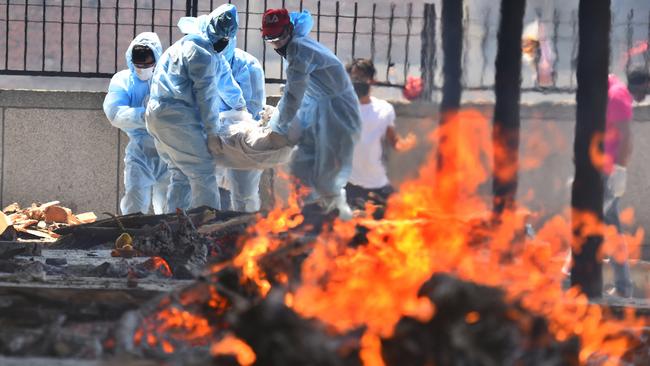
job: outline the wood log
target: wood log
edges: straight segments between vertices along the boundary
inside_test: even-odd
[[[2,211],[5,213],[14,213],[20,211],[20,206],[18,205],[19,204],[15,202],[5,207]]]
[[[7,228],[11,225],[12,225],[12,222],[7,216],[4,212],[0,212],[0,235],[4,233]]]
[[[219,222],[212,224],[207,224],[202,226],[197,229],[198,232],[202,234],[208,234],[224,230],[234,226],[243,225],[248,225],[254,223],[256,219],[256,214],[248,214],[237,217],[231,219],[223,222]]]
[[[39,221],[38,220],[30,219],[26,219],[28,220],[20,221],[13,224],[14,228],[18,231],[23,231],[29,227],[39,223]]]
[[[91,223],[96,221],[97,220],[97,216],[93,213],[95,212],[87,212],[85,213],[77,214],[75,215],[78,220],[82,223]]]
[[[47,319],[39,319],[39,313],[47,317],[47,313],[65,315],[67,319],[72,320],[94,321],[111,319],[115,320],[128,310],[135,309],[149,300],[160,294],[167,293],[191,283],[190,281],[167,279],[163,281],[158,280],[138,279],[136,287],[128,287],[125,279],[100,278],[84,277],[68,278],[57,276],[49,276],[42,282],[35,282],[27,283],[16,281],[12,275],[0,275],[0,320],[4,324],[10,323],[37,324]],[[47,309],[52,311],[41,312]]]
[[[177,221],[177,214],[146,215],[139,213],[120,216],[117,216],[124,227],[129,228],[138,229],[147,226],[154,226],[158,224],[162,221],[168,221],[173,228],[173,222]],[[199,226],[217,220],[226,220],[241,215],[241,213],[233,212],[222,212],[206,207],[201,207],[187,211],[187,214],[192,220],[195,226]],[[77,226],[69,227],[63,227],[55,230],[55,232],[62,235],[66,235],[75,231],[82,227],[87,228],[95,227],[100,228],[116,228],[119,226],[114,218],[108,218],[89,223],[85,223]]]
[[[70,209],[61,206],[53,205],[48,207],[44,211],[45,216],[44,221],[49,224],[55,222],[62,223],[69,223],[72,213]]]
[[[64,233],[51,247],[54,249],[89,249],[99,245],[110,243],[111,248],[114,242],[123,232],[119,227],[93,227],[92,224],[83,224],[65,228]],[[153,226],[140,229],[127,229],[127,231],[132,237],[139,236],[150,235],[155,228]],[[63,231],[58,229],[55,233],[60,233]]]

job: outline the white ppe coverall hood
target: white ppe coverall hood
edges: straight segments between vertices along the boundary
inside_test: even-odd
[[[153,139],[146,129],[144,116],[149,93],[150,85],[149,81],[140,80],[137,76],[132,60],[132,50],[135,45],[146,46],[153,51],[154,58],[158,62],[163,51],[161,43],[157,35],[151,32],[144,32],[135,37],[128,48],[125,54],[128,70],[123,70],[115,74],[111,80],[108,91],[103,104],[104,111],[111,124],[125,132],[129,137],[124,159],[125,167],[124,178],[125,194],[120,203],[121,214],[128,214],[140,212],[147,213],[152,202],[154,213],[159,214],[164,211],[169,175],[166,163],[160,159],[159,155],[155,148]]]

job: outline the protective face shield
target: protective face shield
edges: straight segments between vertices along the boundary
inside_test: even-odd
[[[135,70],[136,75],[139,79],[143,81],[147,81],[151,79],[153,75],[154,69],[155,68],[152,64],[152,66],[145,68],[141,68],[137,66],[134,68]]]
[[[220,39],[216,42],[213,45],[214,50],[219,53],[221,52],[228,46],[230,39],[229,37],[225,37]]]

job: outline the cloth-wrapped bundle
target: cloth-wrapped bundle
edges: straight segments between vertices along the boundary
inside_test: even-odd
[[[263,126],[246,112],[238,111],[229,111],[220,113],[220,125],[216,133],[211,133],[208,138],[208,146],[219,167],[242,169],[265,169],[284,164],[288,162],[294,149],[285,138],[272,132],[270,127]]]

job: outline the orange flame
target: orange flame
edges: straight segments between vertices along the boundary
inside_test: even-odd
[[[267,217],[259,217],[257,223],[249,229],[247,239],[243,244],[242,252],[232,261],[234,265],[241,268],[244,275],[244,279],[252,280],[258,285],[261,295],[265,297],[271,287],[271,284],[260,269],[257,262],[259,258],[265,254],[278,248],[284,241],[278,238],[277,234],[297,226],[302,223],[303,218],[300,214],[300,209],[298,204],[299,194],[293,191],[289,198],[287,208],[277,207],[268,214]]]
[[[332,231],[321,235],[311,254],[303,263],[302,274],[303,285],[296,290],[289,303],[301,316],[318,318],[342,332],[363,325],[368,327],[361,355],[366,365],[379,365],[381,360],[377,338],[390,336],[397,321],[405,315],[435,316],[435,308],[423,309],[421,300],[417,296],[418,289],[435,272],[445,272],[482,284],[504,288],[509,299],[521,301],[528,310],[547,316],[552,331],[560,341],[574,334],[581,338],[583,347],[579,358],[583,362],[597,353],[615,361],[630,347],[626,338],[611,336],[644,324],[641,320],[629,319],[622,321],[611,319],[597,305],[590,305],[587,298],[574,289],[566,292],[561,290],[561,263],[571,240],[571,223],[559,216],[548,221],[536,238],[518,239],[516,234],[523,227],[527,213],[505,211],[500,222],[482,231],[480,223],[489,223],[489,202],[477,194],[477,188],[489,178],[492,170],[490,129],[486,119],[476,112],[465,111],[459,113],[433,135],[441,141],[438,150],[443,158],[440,166],[432,155],[428,164],[421,169],[419,178],[401,186],[400,192],[389,200],[386,220],[369,225],[367,221],[336,222]],[[584,235],[603,233],[608,229],[596,218],[584,213],[574,212]],[[352,249],[346,246],[357,222],[371,227],[367,245]],[[598,159],[597,138],[592,144],[592,159]],[[467,322],[477,321],[475,314],[468,314]],[[505,256],[516,260],[503,261]],[[538,148],[538,152],[551,150]],[[641,238],[638,233],[633,238]]]
[[[256,360],[256,356],[253,350],[243,341],[233,335],[229,334],[218,342],[212,345],[210,351],[213,356],[220,355],[235,355],[238,362],[241,366],[248,366],[253,364]]]
[[[158,330],[162,333],[167,333],[173,335],[178,333],[178,338],[191,342],[204,340],[211,335],[212,330],[205,318],[190,313],[186,311],[181,310],[172,307],[172,308],[163,309],[161,312],[157,313],[157,319],[161,322]]]
[[[412,149],[416,146],[417,142],[417,138],[415,134],[411,132],[402,138],[399,139],[395,147],[396,150],[400,152],[404,152],[408,151]]]
[[[163,276],[168,277],[172,277],[172,272],[170,267],[164,259],[160,257],[155,256],[150,258],[150,260],[146,262],[148,270],[152,271],[156,271],[160,272]]]
[[[604,357],[611,363],[619,359],[630,346],[627,338],[619,336],[625,330],[638,329],[646,323],[631,316],[616,321],[575,289],[562,291],[562,261],[572,242],[572,229],[579,225],[583,237],[593,234],[612,234],[595,215],[574,211],[570,222],[567,215],[553,217],[544,224],[535,238],[521,238],[520,233],[530,213],[524,208],[517,211],[505,210],[498,223],[491,222],[491,200],[478,194],[479,187],[491,178],[493,170],[492,154],[507,151],[500,146],[492,146],[490,123],[476,111],[462,111],[449,117],[444,125],[431,135],[441,159],[432,152],[417,179],[404,183],[397,194],[389,199],[385,220],[374,221],[357,218],[350,222],[336,221],[331,231],[323,233],[302,266],[302,285],[285,296],[285,303],[303,316],[318,318],[340,332],[366,325],[360,356],[365,365],[382,366],[380,337],[390,336],[397,321],[406,314],[425,322],[436,314],[435,304],[417,297],[418,290],[434,273],[445,272],[483,285],[503,287],[508,300],[519,301],[529,310],[549,319],[549,328],[559,341],[575,335],[581,338],[580,359],[583,363],[591,357]],[[246,278],[257,283],[262,294],[266,294],[271,286],[256,263],[260,256],[283,245],[275,235],[297,225],[301,219],[296,199],[294,195],[288,210],[276,209],[252,229],[235,264],[241,267]],[[521,158],[520,169],[537,168],[543,156],[553,151],[543,142],[550,140],[533,136],[522,145],[532,154]],[[368,244],[352,249],[346,245],[354,235],[357,224],[368,227]],[[599,167],[604,166],[601,135],[591,141],[590,152],[592,160]],[[606,240],[603,252],[616,252],[621,241]],[[623,237],[634,247],[639,245],[643,232]],[[498,176],[511,177],[517,172],[507,165],[506,170],[497,172]],[[218,346],[230,352],[242,345],[225,342]],[[469,323],[478,321],[478,314],[468,313],[466,319]]]
[[[140,328],[137,329],[134,334],[134,343],[141,346],[143,339],[149,347],[160,346],[163,352],[168,353],[173,353],[175,349],[174,345],[169,341],[172,340],[186,342],[192,345],[198,345],[207,344],[212,334],[212,329],[205,318],[174,307],[168,307],[160,311],[152,318],[146,318]]]

